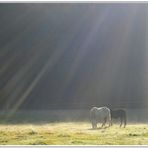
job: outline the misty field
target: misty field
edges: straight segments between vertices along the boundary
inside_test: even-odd
[[[9,125],[1,124],[0,127],[0,144],[3,145],[147,145],[148,143],[148,125],[146,124],[131,124],[129,125],[125,128],[120,128],[118,124],[114,124],[112,127],[108,128],[102,128],[104,129],[99,128],[95,130],[92,130],[89,122],[53,122],[53,123],[31,124],[13,124]]]

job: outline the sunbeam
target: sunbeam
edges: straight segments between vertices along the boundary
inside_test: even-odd
[[[148,26],[147,28],[148,24],[148,20],[146,19],[145,18],[145,23],[142,27],[146,30],[144,30],[144,34],[142,35],[145,35],[145,39],[144,41],[145,47],[143,59],[142,72],[143,70],[142,77],[143,77],[142,82],[142,90],[143,94],[141,98],[141,100],[145,100],[141,103],[143,104],[141,105],[146,107],[148,103],[147,99],[148,97],[148,90],[147,92],[148,88],[148,41],[147,43],[148,39]],[[143,7],[143,13],[144,15],[148,15],[148,11],[147,7]]]
[[[0,100],[0,144],[31,145],[55,145],[63,145],[68,144],[72,145],[93,144],[103,144],[107,145],[112,144],[116,145],[121,144],[148,144],[147,122],[148,104],[148,42],[147,44],[148,36],[148,4],[138,3],[97,3],[93,2],[85,3],[75,3],[1,3],[0,6]]]
[[[63,41],[61,46],[61,43],[60,46],[58,44],[53,55],[50,55],[48,60],[47,60],[42,68],[36,76],[29,85],[27,89],[22,93],[22,92],[20,85],[19,86],[18,88],[13,86],[13,88],[17,88],[17,90],[15,90],[15,93],[11,94],[10,99],[7,105],[10,104],[11,106],[11,113],[8,114],[7,118],[11,117],[18,109],[35,87],[43,76],[44,76],[44,74],[48,72],[49,73],[52,68],[53,67],[54,67],[57,62],[63,54],[65,51],[69,46],[73,40],[73,38],[79,29],[79,23],[75,25],[75,30],[73,30],[72,36],[66,40],[62,38],[60,42]],[[40,50],[38,51],[41,53],[35,53],[35,57],[31,59],[32,60],[27,62],[30,63],[28,67],[28,64],[24,65],[27,67],[23,67],[23,71],[22,69],[20,69],[20,73],[22,74],[26,74],[28,70],[35,69],[33,68],[39,59],[42,53],[44,55],[46,54]],[[11,102],[15,100],[18,95],[17,92],[20,94],[21,92],[22,94],[21,96],[19,95],[19,99],[17,101],[14,105],[11,105]],[[42,47],[33,47],[35,48],[33,49],[38,48],[36,49],[43,48],[43,46],[43,44],[40,44]],[[16,77],[19,83],[19,80],[18,75],[14,77]],[[22,83],[22,87],[24,90],[24,83]],[[14,80],[12,80],[12,84],[14,84]],[[8,84],[11,85],[11,83]],[[6,89],[8,89],[7,87]]]
[[[148,95],[146,91],[148,87],[147,83],[147,47],[146,43],[147,32],[146,28],[147,24],[146,18],[147,12],[147,5],[133,4],[97,4],[93,3],[87,4],[70,3],[68,4],[31,4],[19,5],[5,4],[1,4],[0,9],[2,20],[0,35],[1,37],[0,47],[1,45],[0,58],[0,77],[1,81],[0,86],[0,105],[2,110],[7,110],[8,115],[7,118],[11,117],[20,110],[39,110],[75,108],[87,109],[95,105],[101,106],[133,108],[147,106],[146,99]]]
[[[137,11],[138,11],[138,7],[137,6],[133,8],[131,8],[128,12],[127,10],[128,16],[128,18],[126,22],[123,22],[119,28],[119,31],[115,34],[114,32],[114,37],[112,41],[112,43],[113,43],[108,51],[105,56],[102,57],[102,62],[101,60],[98,67],[99,73],[100,71],[99,67],[103,67],[104,69],[103,75],[101,81],[99,77],[98,81],[98,93],[103,93],[100,91],[104,91],[104,95],[103,98],[105,99],[109,98],[112,100],[116,100],[117,106],[127,106],[129,102],[125,99],[129,99],[128,96],[127,96],[122,93],[126,93],[124,91],[125,79],[126,66],[128,65],[127,61],[129,53],[128,45],[130,41],[130,37],[132,29],[136,15]],[[117,91],[119,92],[114,92],[116,85],[119,85],[120,90]],[[115,93],[117,94],[112,98],[112,94]],[[124,12],[127,8],[128,11],[128,7],[124,7]],[[120,33],[121,30],[125,30],[123,31],[122,32],[122,36]],[[108,101],[107,105],[111,104]],[[122,97],[124,97],[124,102],[122,101],[123,99]],[[117,10],[115,10],[114,15],[116,11]],[[101,89],[104,88],[104,90]]]
[[[62,88],[62,94],[61,101],[58,101],[59,105],[62,101],[63,96],[64,98],[64,94],[69,86],[79,67],[81,63],[85,57],[91,49],[91,47],[90,47],[95,37],[96,39],[97,33],[98,33],[100,28],[101,28],[101,26],[104,22],[110,10],[110,8],[105,9],[101,14],[93,14],[94,13],[96,12],[92,12],[92,9],[95,9],[95,7],[91,7],[89,12],[89,9],[88,12],[92,14],[86,14],[85,13],[85,17],[87,16],[87,18],[92,16],[94,17],[98,15],[99,15],[99,19],[98,20],[96,19],[93,23],[92,21],[92,25],[88,31],[86,36],[80,44],[78,48],[79,49],[75,58],[68,72],[65,82],[64,86]],[[66,103],[69,100],[70,101],[68,97]],[[82,25],[84,25],[83,23]]]

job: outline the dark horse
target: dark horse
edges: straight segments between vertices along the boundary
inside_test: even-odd
[[[124,124],[124,128],[126,125],[126,111],[123,109],[113,109],[115,110],[111,109],[110,108],[111,118],[111,126],[112,124],[112,119],[114,118],[115,119],[120,118],[120,123],[121,121],[120,126],[121,128],[122,124],[123,122]]]

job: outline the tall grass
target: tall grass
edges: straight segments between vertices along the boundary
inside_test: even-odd
[[[34,124],[6,124],[8,125],[2,124],[0,126],[0,144],[3,145],[8,145],[6,144],[13,145],[147,145],[148,143],[148,125],[146,124],[131,124],[126,126],[128,127],[124,128],[120,128],[117,124],[109,128],[99,128],[95,130],[91,130],[91,124],[88,122],[52,122],[54,123]]]

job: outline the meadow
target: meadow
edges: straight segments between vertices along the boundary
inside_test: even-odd
[[[146,124],[128,124],[126,128],[120,128],[118,124],[114,124],[112,127],[108,128],[100,128],[93,130],[91,128],[91,124],[88,122],[76,122],[72,121],[74,122],[57,122],[33,124],[28,123],[16,124],[0,124],[0,144],[3,145],[148,145],[148,125]]]

